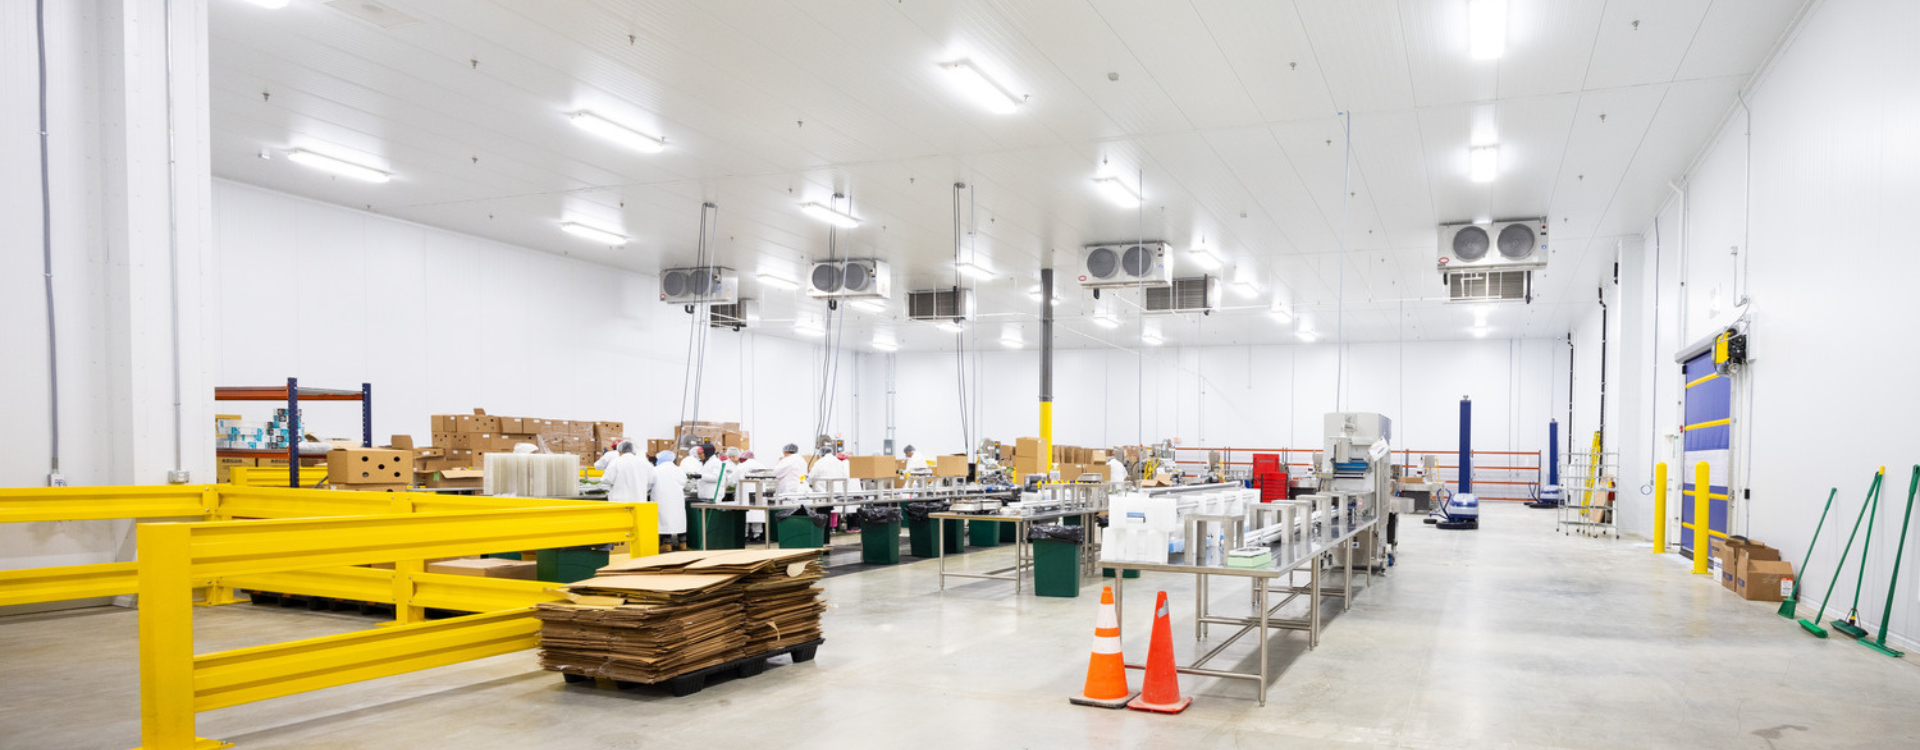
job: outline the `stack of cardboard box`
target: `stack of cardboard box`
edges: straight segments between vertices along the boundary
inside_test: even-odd
[[[523,417],[507,417],[488,415],[481,409],[475,409],[473,414],[432,415],[432,446],[443,449],[449,467],[478,468],[483,466],[485,453],[511,452],[517,444],[528,443],[544,446],[548,452],[578,455],[582,465],[590,466],[615,437],[624,437],[624,423],[609,421],[578,421]]]
[[[369,448],[331,450],[328,455],[328,488],[359,491],[388,492],[404,492],[414,478],[414,459],[411,451],[395,449]]]
[[[722,422],[688,421],[676,426],[673,443],[676,444],[682,438],[690,435],[702,441],[710,440],[718,449],[737,448],[750,451],[750,440],[747,432],[743,430],[739,422]]]
[[[1778,550],[1762,543],[1746,539],[1730,539],[1714,538],[1710,540],[1708,552],[1723,587],[1750,601],[1780,602],[1792,591],[1794,576],[1791,563],[1782,561]]]
[[[1061,472],[1062,479],[1068,481],[1076,480],[1083,474],[1092,472],[1105,478],[1107,451],[1067,445],[1055,444],[1051,450],[1053,468]],[[1046,472],[1047,466],[1039,438],[1024,437],[1017,439],[1013,447],[1012,460],[1014,470],[1022,476]],[[1007,460],[1006,446],[1001,445],[1001,460]]]

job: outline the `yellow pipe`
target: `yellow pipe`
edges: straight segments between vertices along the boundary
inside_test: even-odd
[[[1040,404],[1040,437],[1043,462],[1042,474],[1051,474],[1054,466],[1052,455],[1052,402],[1043,400]]]
[[[1662,462],[1656,464],[1654,480],[1654,502],[1653,554],[1666,554],[1666,498],[1667,464]]]
[[[1704,575],[1708,573],[1708,550],[1712,536],[1710,532],[1710,510],[1709,467],[1706,461],[1696,462],[1695,503],[1694,521],[1693,574]]]

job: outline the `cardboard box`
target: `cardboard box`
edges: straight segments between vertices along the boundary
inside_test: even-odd
[[[625,429],[622,422],[594,422],[593,437],[597,442],[604,444],[612,439],[625,437]]]
[[[750,442],[748,436],[742,433],[734,432],[724,432],[721,440],[719,444],[721,448],[738,448],[742,450],[750,450]]]
[[[406,492],[410,484],[405,482],[400,483],[380,484],[329,484],[323,485],[323,489],[347,491],[391,493]]]
[[[1036,456],[1016,455],[1013,461],[1014,470],[1022,477],[1040,474],[1044,469],[1044,461]]]
[[[426,572],[430,573],[525,580],[534,580],[536,563],[532,561],[519,561],[494,558],[478,558],[450,560],[430,563],[426,566]]]
[[[1038,437],[1023,437],[1016,440],[1014,458],[1039,458],[1041,453],[1041,444]]]
[[[1099,449],[1091,451],[1091,463],[1106,463],[1109,459],[1110,455],[1108,451],[1103,449]]]
[[[399,484],[403,486],[412,481],[414,468],[411,451],[384,449],[357,448],[353,449],[338,449],[328,452],[328,482],[336,484]]]
[[[1068,467],[1062,467],[1062,481],[1078,481],[1084,474],[1093,474],[1098,476],[1103,483],[1111,478],[1108,474],[1108,466],[1103,463],[1086,463],[1082,464],[1073,464]],[[1070,467],[1071,472],[1067,471]]]
[[[966,455],[941,455],[936,457],[934,475],[940,477],[966,477],[969,472],[969,463]]]
[[[514,417],[497,417],[500,423],[499,431],[503,433],[525,433],[525,419]]]
[[[1717,573],[1722,585],[1730,591],[1739,592],[1738,578],[1741,567],[1748,559],[1759,561],[1778,561],[1780,557],[1779,551],[1762,543],[1741,539],[1726,540],[1715,538],[1710,543],[1710,556],[1717,550],[1719,554],[1713,558],[1717,563]]]
[[[217,483],[227,483],[231,480],[230,468],[235,466],[252,467],[258,466],[255,458],[217,457],[216,462]],[[279,459],[283,464],[287,460]]]
[[[884,479],[896,477],[898,473],[898,463],[892,456],[852,456],[848,458],[848,465],[849,477],[855,479]]]
[[[1781,602],[1792,592],[1794,573],[1790,562],[1742,557],[1738,570],[1736,592],[1744,599],[1752,601]]]
[[[445,468],[426,473],[422,480],[422,485],[431,488],[477,488],[483,486],[484,470],[477,468],[464,467],[460,468]]]

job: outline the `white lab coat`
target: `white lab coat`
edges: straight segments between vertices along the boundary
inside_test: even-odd
[[[724,471],[727,486],[731,487],[735,474],[735,468],[719,456],[708,459],[700,469],[702,475],[696,482],[696,502],[703,503],[718,502],[724,493],[719,490]]]
[[[776,464],[773,470],[776,480],[776,494],[781,496],[804,493],[806,489],[804,482],[808,472],[808,467],[804,459],[799,454],[791,454],[783,457]]]
[[[1117,489],[1124,485],[1127,478],[1127,471],[1123,463],[1114,457],[1110,457],[1107,462],[1109,478],[1109,484],[1111,488]]]
[[[652,467],[646,458],[632,453],[619,455],[607,463],[602,479],[609,487],[607,501],[614,502],[634,503],[647,501],[652,488]]]
[[[683,472],[690,474],[694,473],[698,473],[702,470],[703,464],[696,456],[691,453],[680,460],[679,465]]]
[[[916,451],[911,457],[903,453],[900,457],[905,463],[905,473],[916,475],[932,475],[937,458],[922,451]]]
[[[687,520],[684,487],[687,475],[676,465],[670,463],[654,467],[653,472],[651,500],[658,505],[659,534],[680,534],[687,532]]]
[[[605,472],[613,461],[619,454],[614,450],[609,450],[602,454],[596,461],[594,465],[594,469]],[[647,463],[651,464],[650,459]],[[646,460],[644,456],[642,460]]]
[[[850,470],[846,462],[833,455],[825,455],[815,460],[808,474],[808,478],[815,481],[817,489],[826,490],[833,488],[837,489],[840,483],[834,483],[833,487],[819,480],[840,479],[848,479],[850,475]]]

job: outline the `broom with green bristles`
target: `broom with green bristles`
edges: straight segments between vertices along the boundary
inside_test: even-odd
[[[1878,495],[1876,491],[1872,499],[1871,510],[1867,519],[1867,535],[1863,541],[1862,554],[1856,580],[1856,587],[1853,601],[1845,620],[1835,620],[1830,622],[1830,626],[1836,631],[1857,640],[1866,636],[1868,632],[1859,625],[1857,618],[1858,614],[1858,600],[1863,587],[1865,567],[1869,555],[1872,537],[1877,520]]]
[[[1805,573],[1805,568],[1809,564],[1813,550],[1837,492],[1837,488],[1831,488],[1829,496],[1812,537],[1809,542],[1809,548],[1802,565],[1795,573],[1794,586],[1790,594],[1781,604],[1777,611],[1779,615],[1786,618],[1793,619],[1797,613],[1797,599]]]
[[[1886,646],[1886,640],[1900,567],[1913,510],[1916,494],[1920,492],[1920,465],[1914,465],[1910,487],[1895,559],[1889,582],[1889,587],[1882,618],[1879,625],[1878,637],[1874,640],[1861,639],[1857,642],[1891,657],[1900,658],[1904,653]]]
[[[1885,467],[1881,466],[1870,486],[1867,498],[1861,509],[1838,564],[1834,575],[1827,588],[1821,604],[1813,621],[1802,619],[1798,621],[1800,626],[1809,633],[1819,638],[1829,637],[1827,631],[1819,626],[1827,604],[1842,572],[1853,542],[1857,536],[1861,521],[1866,518],[1869,507],[1873,505],[1882,483]]]

